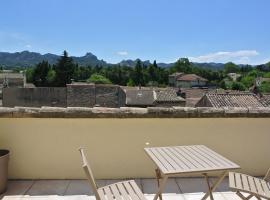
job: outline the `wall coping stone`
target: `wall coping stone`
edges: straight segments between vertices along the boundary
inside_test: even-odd
[[[39,108],[29,107],[16,107],[12,108],[6,107],[0,107],[0,118],[235,118],[240,117],[255,118],[270,118],[270,107],[247,108],[225,107],[221,108],[205,107],[199,107],[195,108],[191,107],[150,107],[146,108],[124,107],[117,108],[99,107],[90,108],[86,107],[69,107],[65,108],[61,107],[49,107],[44,107]]]

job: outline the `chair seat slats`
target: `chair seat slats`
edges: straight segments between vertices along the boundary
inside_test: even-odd
[[[100,195],[101,200],[106,200],[105,193],[104,195],[104,190],[103,189],[99,189],[98,191],[99,197]]]
[[[116,200],[122,200],[121,194],[119,193],[118,189],[115,184],[111,185],[110,186],[111,191],[112,189],[112,193]]]
[[[229,175],[229,186],[231,189],[243,192],[246,192],[256,196],[262,197],[268,199],[270,199],[270,189],[267,184],[268,184],[265,180],[257,178],[247,175],[238,173],[230,172]]]
[[[100,195],[102,192],[103,190],[104,194],[99,196],[101,196],[102,199],[100,200],[146,200],[146,199],[134,180],[130,180],[132,181],[127,181],[115,183],[98,189]]]
[[[135,181],[131,181],[130,183],[136,194],[139,196],[140,200],[144,200],[145,198],[143,194],[139,188]]]
[[[132,200],[140,200],[138,196],[133,189],[129,183],[128,181],[125,185],[124,183],[124,185],[128,192]]]
[[[129,195],[128,196],[127,192],[122,183],[116,183],[117,187],[118,187],[121,194],[124,200],[130,200]]]

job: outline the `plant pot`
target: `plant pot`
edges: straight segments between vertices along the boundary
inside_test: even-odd
[[[5,192],[7,187],[8,171],[9,154],[10,153],[9,150],[4,150],[0,149],[0,194]]]

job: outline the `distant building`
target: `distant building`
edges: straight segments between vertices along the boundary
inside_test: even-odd
[[[267,78],[259,77],[257,78],[256,79],[256,86],[262,86],[260,85],[264,82],[270,82],[270,78]]]
[[[169,76],[169,85],[173,87],[182,88],[202,87],[205,87],[207,84],[208,80],[199,76],[195,74],[189,74],[179,73],[175,73],[170,75]]]
[[[238,78],[241,77],[241,74],[233,73],[228,73],[227,76],[231,78],[233,81],[237,81]]]
[[[185,99],[179,96],[177,96],[177,94],[175,90],[170,88],[140,88],[130,87],[126,87],[125,86],[124,91],[126,95],[126,106],[133,107],[154,107],[152,106],[161,107],[181,106],[185,106]]]
[[[23,73],[10,73],[4,72],[6,73],[0,73],[0,87],[24,87],[24,85],[26,81],[25,82],[25,77]]]
[[[174,73],[170,75],[169,76],[169,80],[168,78],[169,84],[171,87],[176,87],[176,83],[177,79],[183,75],[185,74],[183,73],[177,72],[175,73]]]
[[[217,107],[215,108],[224,107],[266,107],[266,105],[262,102],[260,100],[255,94],[251,93],[243,93],[240,92],[236,93],[208,93],[204,95],[201,99],[196,105],[196,107]]]

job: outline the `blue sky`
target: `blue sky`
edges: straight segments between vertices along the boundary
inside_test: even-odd
[[[0,2],[0,51],[13,52],[27,50],[36,52],[61,54],[65,49],[72,55],[81,56],[90,51],[99,58],[112,63],[118,62],[124,59],[134,59],[139,58],[152,61],[155,59],[159,62],[172,62],[181,57],[187,57],[196,62],[225,62],[232,61],[238,63],[245,63],[256,64],[270,61],[270,0],[132,0],[11,0]]]

